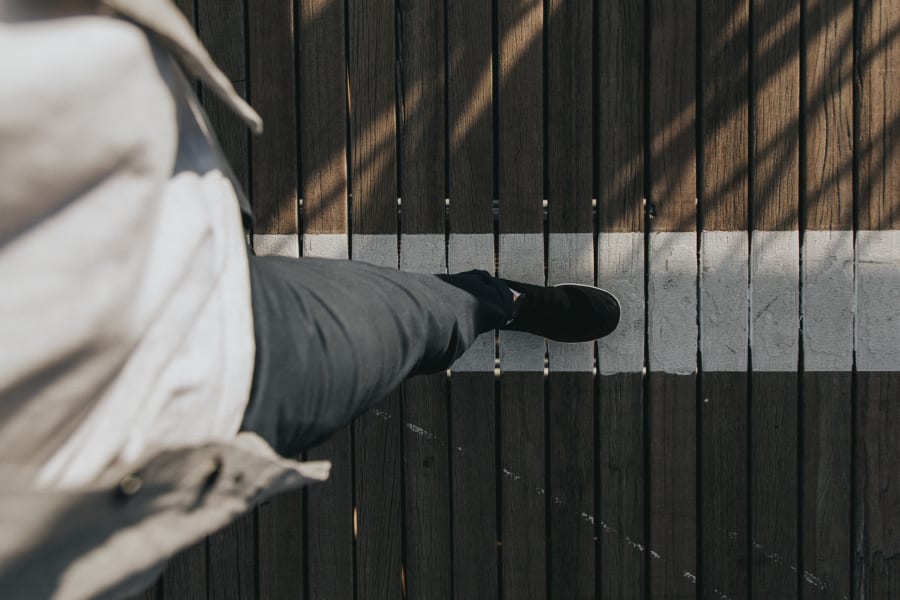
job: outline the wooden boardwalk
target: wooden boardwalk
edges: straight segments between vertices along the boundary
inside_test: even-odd
[[[410,380],[384,403],[308,455],[335,463],[330,482],[270,501],[174,560],[146,598],[507,598],[758,598],[885,599],[900,598],[900,3],[893,0],[224,0],[179,0],[215,58],[266,120],[267,132],[253,139],[211,95],[201,95],[227,154],[254,201],[257,253],[360,259],[409,271],[452,272],[478,267],[532,283],[596,282],[616,292],[625,305],[622,327],[599,344],[557,345],[514,333],[483,337],[450,373]]]

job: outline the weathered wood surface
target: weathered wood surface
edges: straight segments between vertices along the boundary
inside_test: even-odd
[[[406,270],[454,272],[476,268],[534,282],[597,281],[624,300],[621,329],[595,346],[570,348],[518,335],[486,335],[446,373],[414,381],[308,455],[336,463],[330,483],[279,498],[177,557],[144,597],[508,597],[882,598],[900,595],[897,408],[900,335],[896,323],[900,171],[897,63],[900,59],[900,10],[889,0],[575,2],[571,0],[472,1],[268,0],[262,4],[180,0],[213,55],[268,122],[266,135],[253,139],[215,99],[199,92],[238,178],[250,193],[257,219],[256,245],[271,252],[363,260]]]

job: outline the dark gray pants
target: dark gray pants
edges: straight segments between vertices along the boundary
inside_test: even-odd
[[[512,294],[502,282],[483,271],[437,276],[407,273],[356,262],[310,258],[250,257],[250,267],[257,352],[252,392],[241,429],[257,432],[284,456],[294,456],[319,443],[376,404],[408,377],[447,369],[481,333],[500,327],[512,317]]]

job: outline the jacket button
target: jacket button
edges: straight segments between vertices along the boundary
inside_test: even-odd
[[[137,475],[129,474],[121,479],[118,485],[118,490],[122,496],[132,496],[138,493],[142,486],[142,481]]]

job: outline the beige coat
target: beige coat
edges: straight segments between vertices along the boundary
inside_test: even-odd
[[[16,332],[24,312],[42,314],[20,302],[25,291],[54,304],[47,306],[63,320],[36,340],[0,339],[0,469],[0,599],[116,597],[148,585],[170,557],[274,493],[328,477],[329,463],[300,463],[280,458],[254,434],[236,433],[252,372],[252,323],[248,320],[249,292],[237,204],[240,193],[190,89],[171,57],[218,95],[257,132],[262,126],[259,116],[237,95],[226,77],[215,67],[188,23],[167,0],[0,0],[0,26],[10,31],[9,21],[34,18],[38,12],[74,15],[88,26],[121,16],[143,29],[118,21],[126,49],[149,52],[162,75],[154,85],[117,89],[141,99],[144,112],[135,116],[134,128],[159,144],[135,149],[128,138],[105,138],[107,154],[93,164],[95,145],[63,148],[39,144],[28,152],[63,165],[67,158],[92,168],[30,172],[15,139],[30,139],[27,121],[0,114],[0,144],[5,216],[0,221],[0,267],[19,274],[19,288],[8,277],[0,294],[0,330]],[[197,294],[213,295],[224,288],[224,304],[216,309],[215,346],[224,349],[217,363],[197,343],[163,348],[160,377],[134,373],[129,388],[110,395],[108,383],[122,380],[122,364],[145,335],[109,326],[121,317],[114,300],[96,323],[86,322],[73,307],[74,323],[66,323],[63,305],[80,301],[61,294],[43,294],[20,267],[27,258],[10,256],[31,235],[35,251],[65,256],[66,247],[55,247],[51,227],[44,236],[51,249],[42,248],[37,231],[49,223],[78,217],[77,203],[57,199],[84,195],[115,212],[121,208],[116,199],[156,199],[156,189],[164,189],[174,207],[192,191],[231,202],[202,204],[194,214],[216,259],[202,264],[215,265],[215,273],[190,272]],[[220,393],[223,402],[200,406],[199,414],[190,415],[192,402],[178,404],[177,394],[163,393],[160,408],[148,409],[150,400],[129,403],[128,414],[101,404],[145,392],[141,382],[177,390],[199,388],[208,400]],[[105,258],[102,244],[95,244],[106,266],[127,277],[135,245],[146,243],[149,252],[172,252],[146,233],[150,224],[135,219],[132,238],[118,237]],[[246,368],[230,369],[211,385],[193,382],[194,368],[171,371],[168,350],[199,355],[198,370],[219,371],[225,365],[247,363]],[[67,121],[66,113],[74,104],[66,101],[51,116],[55,126],[79,139],[91,140],[91,120]],[[183,428],[166,440],[167,425],[158,413],[175,408],[196,419],[197,427]],[[91,271],[90,290],[110,280]],[[99,175],[107,188],[124,192],[103,197],[97,183]],[[236,290],[248,298],[232,307],[227,299]],[[104,118],[119,105],[93,106]],[[116,299],[121,290],[112,288],[96,297]],[[144,320],[152,326],[167,320],[153,316]],[[152,213],[152,219],[166,219],[164,211]],[[134,313],[121,322],[135,326]],[[60,359],[48,360],[48,352],[57,352]],[[89,391],[102,384],[104,394]],[[32,107],[18,103],[25,114]]]

